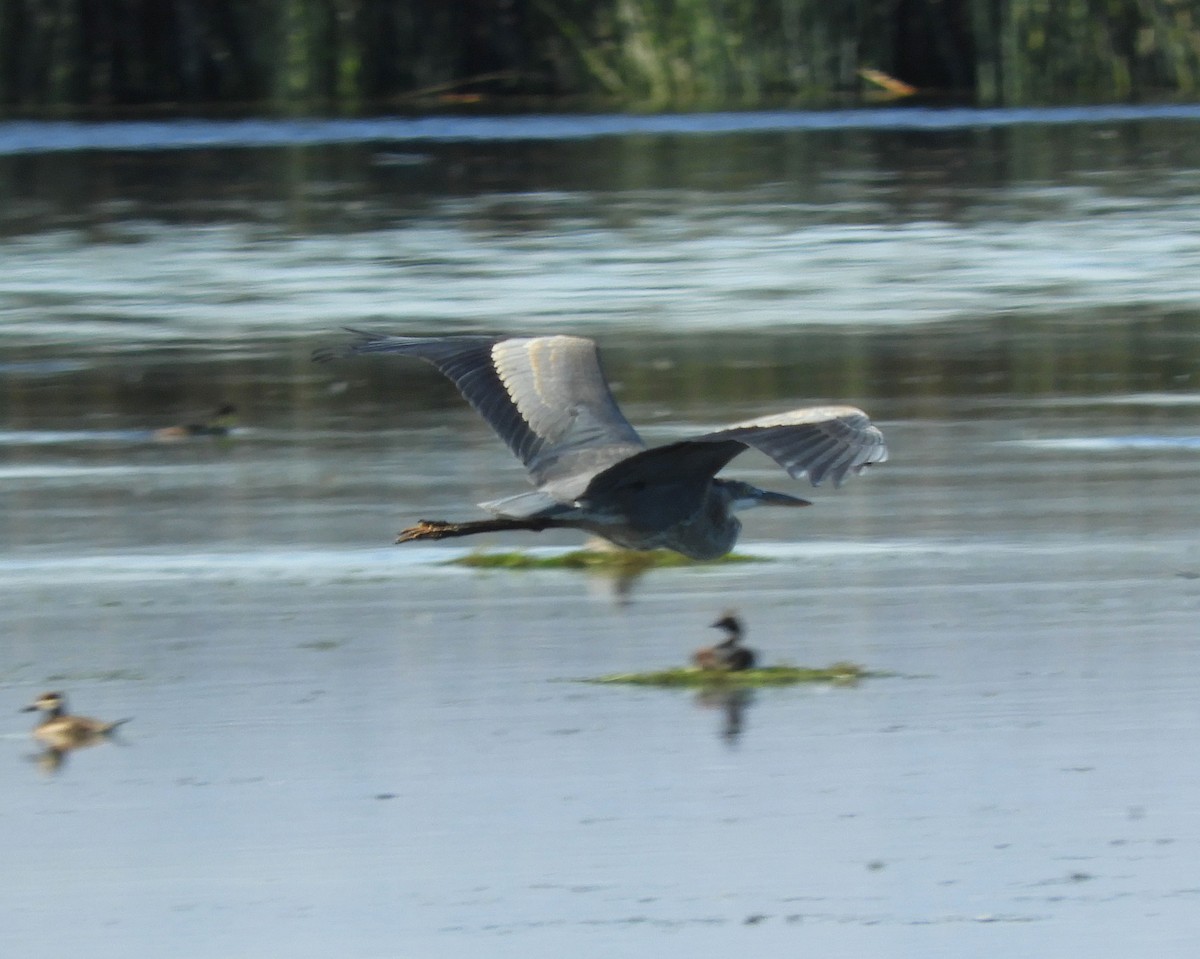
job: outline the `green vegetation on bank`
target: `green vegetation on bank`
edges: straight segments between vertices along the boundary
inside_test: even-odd
[[[451,103],[518,104],[531,98],[573,101],[598,108],[688,109],[830,102],[889,87],[864,77],[894,77],[893,94],[909,83],[918,89],[1006,104],[1195,95],[1200,88],[1200,10],[1185,0],[924,0],[900,4],[876,0],[378,0],[121,0],[0,0],[0,105],[11,110],[231,107],[319,112],[441,107]]]

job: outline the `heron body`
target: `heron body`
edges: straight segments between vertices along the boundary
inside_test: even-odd
[[[467,336],[421,338],[358,333],[358,339],[343,350],[317,350],[316,360],[376,353],[410,355],[430,363],[448,378],[524,464],[536,489],[482,505],[494,518],[460,523],[424,520],[400,533],[397,542],[462,536],[491,531],[573,528],[589,531],[623,547],[640,550],[667,548],[698,560],[721,557],[735,545],[742,526],[735,512],[759,505],[808,506],[808,500],[717,477],[717,473],[748,447],[763,451],[795,478],[806,475],[815,486],[828,476],[837,487],[846,476],[888,458],[883,436],[862,411],[850,406],[811,407],[750,420],[667,445],[648,449],[620,410],[603,375],[595,342],[589,339],[563,335],[522,338]]]
[[[59,692],[45,692],[21,711],[26,712],[40,711],[45,714],[31,735],[49,750],[63,752],[97,744],[110,736],[117,727],[130,720],[124,719],[112,722],[106,722],[88,717],[67,714],[65,696]]]

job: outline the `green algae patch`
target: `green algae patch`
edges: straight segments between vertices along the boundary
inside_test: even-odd
[[[146,679],[145,675],[137,671],[128,669],[116,669],[103,671],[85,671],[56,673],[45,676],[44,682],[48,684],[78,682],[140,682]]]
[[[330,651],[341,647],[344,643],[334,640],[315,640],[296,644],[297,648],[315,651]]]
[[[756,688],[786,686],[808,683],[820,683],[850,685],[866,678],[878,677],[885,674],[869,671],[856,663],[838,662],[826,667],[809,667],[782,665],[739,671],[706,670],[695,667],[682,667],[653,672],[616,674],[580,681],[595,684],[635,685],[668,688]]]
[[[530,570],[554,570],[561,569],[609,572],[622,575],[635,575],[652,569],[708,566],[769,561],[760,557],[731,553],[714,560],[698,561],[666,549],[643,551],[612,549],[580,549],[558,555],[546,556],[519,551],[499,552],[476,552],[448,561],[445,565],[455,565],[478,569]]]

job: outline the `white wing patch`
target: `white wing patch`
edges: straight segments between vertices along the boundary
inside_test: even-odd
[[[819,406],[799,409],[783,413],[770,414],[754,419],[733,424],[721,429],[726,430],[745,428],[764,428],[798,426],[837,420],[849,420],[853,422],[859,417],[864,424],[869,423],[868,415],[860,409],[848,406]]]
[[[571,401],[570,388],[573,383],[585,383],[582,359],[586,357],[594,367],[594,346],[591,341],[577,337],[555,336],[547,337],[509,339],[495,344],[492,348],[493,366],[513,405],[531,430],[552,444],[568,433],[577,411]]]
[[[826,406],[799,409],[765,416],[733,425],[698,438],[699,442],[718,442],[733,440],[767,454],[796,479],[807,474],[812,484],[817,485],[828,475],[838,486],[848,473],[858,473],[869,465],[886,461],[889,455],[884,437],[862,410],[847,406]]]

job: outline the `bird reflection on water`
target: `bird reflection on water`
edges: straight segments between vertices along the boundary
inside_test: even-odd
[[[847,476],[888,458],[883,436],[862,411],[850,406],[811,407],[762,417],[649,450],[618,407],[601,370],[596,343],[573,335],[520,338],[469,336],[423,338],[359,333],[358,340],[342,350],[315,351],[316,361],[364,354],[393,353],[426,360],[450,380],[526,466],[537,489],[481,505],[495,518],[468,522],[422,521],[400,533],[397,542],[440,539],[486,532],[570,528],[585,530],[626,548],[640,550],[667,548],[697,560],[716,559],[732,550],[742,526],[734,512],[762,505],[805,507],[809,501],[735,481],[716,478],[716,474],[745,449],[756,448],[771,457],[796,479],[806,475],[815,486],[828,476],[837,486]]]
[[[743,731],[745,714],[754,700],[754,690],[744,687],[712,687],[698,691],[695,702],[702,708],[722,711],[724,720],[720,733],[721,738],[731,745],[737,742]]]

